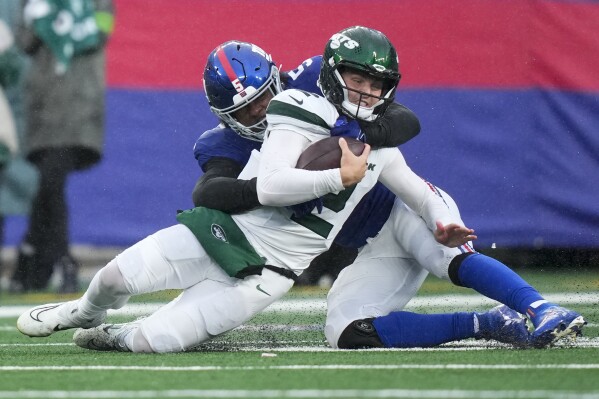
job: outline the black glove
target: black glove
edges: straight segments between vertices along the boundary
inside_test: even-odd
[[[407,142],[416,136],[420,131],[420,124],[417,116],[411,110],[404,106],[394,102],[387,109],[383,115],[372,122],[357,120],[366,138],[366,142],[373,147],[396,147]]]

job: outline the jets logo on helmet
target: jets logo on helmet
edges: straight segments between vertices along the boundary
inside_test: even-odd
[[[338,49],[341,45],[342,43],[346,48],[350,49],[353,49],[359,46],[359,43],[344,35],[339,33],[333,35],[330,40],[330,47],[334,49]]]

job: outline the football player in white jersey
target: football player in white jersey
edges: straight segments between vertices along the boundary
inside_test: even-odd
[[[493,339],[520,347],[545,347],[565,336],[579,335],[585,322],[581,315],[544,299],[539,292],[500,261],[475,252],[469,242],[459,246],[440,245],[430,233],[430,221],[419,217],[413,204],[406,205],[400,196],[395,202],[388,220],[379,234],[362,249],[354,263],[342,271],[328,295],[325,335],[332,347],[347,348],[382,347],[416,347],[431,346],[466,338]],[[364,103],[355,100],[356,88],[363,94],[369,92],[361,87],[365,81],[360,73],[352,74],[347,71],[368,71],[370,65],[378,70],[369,60],[370,51],[365,51],[364,43],[374,44],[372,31],[362,27],[351,27],[333,36],[325,48],[319,82],[327,99],[346,115],[367,119],[377,111],[358,105]],[[402,311],[403,307],[416,293],[428,272],[461,286],[471,288],[482,294],[503,304],[485,313],[461,312],[446,314],[425,315]],[[457,225],[463,226],[457,206],[447,194],[430,184],[431,191],[442,198]],[[526,314],[535,328],[530,335],[520,314]],[[378,55],[386,53],[379,48]]]
[[[102,328],[109,339],[89,340],[89,348],[140,352],[169,352],[186,350],[240,325],[282,296],[291,288],[295,277],[303,271],[314,257],[326,250],[353,208],[378,180],[384,183],[422,218],[440,243],[450,246],[462,245],[474,238],[472,230],[457,224],[443,203],[407,165],[398,148],[384,148],[371,151],[367,144],[361,157],[353,155],[344,140],[340,140],[342,155],[340,168],[322,171],[308,171],[295,168],[299,156],[308,145],[330,135],[330,131],[339,115],[335,106],[325,98],[297,90],[289,90],[276,95],[271,102],[267,114],[269,129],[260,153],[255,151],[239,178],[257,177],[257,193],[262,207],[239,215],[231,215],[200,207],[178,214],[179,224],[162,230],[146,238],[124,251],[97,273],[83,297],[71,302],[38,306],[24,313],[17,322],[18,329],[28,336],[47,336],[56,331],[79,327],[88,328],[97,326],[105,320],[107,310],[122,307],[130,296],[165,289],[184,289],[183,293],[174,301],[135,325]],[[348,84],[362,92],[349,100],[355,116],[373,121],[393,99],[399,78],[396,53],[384,35],[378,33],[371,38],[393,50],[381,55],[365,70],[344,71]],[[289,206],[329,194],[333,195],[342,207],[323,210],[315,224],[305,225],[293,220]],[[261,93],[245,92],[241,82],[239,102]]]

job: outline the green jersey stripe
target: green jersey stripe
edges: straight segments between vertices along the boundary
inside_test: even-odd
[[[322,128],[329,130],[330,126],[318,115],[296,106],[276,100],[272,100],[269,105],[267,110],[267,114],[276,115],[293,118],[309,124],[316,125]]]

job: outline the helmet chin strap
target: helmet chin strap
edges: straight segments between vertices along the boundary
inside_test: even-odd
[[[367,121],[371,121],[377,118],[373,113],[375,107],[368,107],[362,106],[352,103],[347,99],[342,102],[342,107],[348,114],[354,118]]]
[[[353,103],[349,101],[349,90],[343,85],[343,91],[344,99],[341,105],[342,109],[350,116],[356,119],[368,121],[373,121],[379,116],[373,113],[377,106],[381,105],[385,101],[381,100],[377,101],[372,107],[368,107]],[[365,94],[360,93],[360,100]]]
[[[384,103],[382,99],[378,101],[371,107],[367,107],[356,104],[349,101],[349,91],[339,71],[335,70],[334,72],[335,76],[339,82],[342,89],[344,99],[341,104],[341,108],[347,113],[347,115],[353,118],[368,121],[373,121],[379,116],[373,113],[376,107]],[[366,95],[360,92],[356,92],[360,94],[360,99]]]

